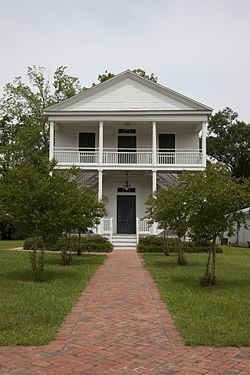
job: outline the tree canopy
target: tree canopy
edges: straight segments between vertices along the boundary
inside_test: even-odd
[[[181,265],[186,265],[186,261],[182,245],[182,241],[187,233],[189,227],[188,225],[189,211],[186,202],[186,193],[184,184],[180,184],[175,186],[171,186],[166,189],[161,189],[148,199],[146,203],[149,216],[155,222],[159,223],[160,227],[167,231],[172,231],[176,233],[178,237],[179,241],[179,245],[177,263]]]
[[[48,121],[44,113],[45,108],[68,98],[82,91],[78,77],[69,76],[66,72],[66,67],[60,66],[55,72],[51,83],[45,76],[45,69],[41,67],[32,66],[27,68],[27,75],[26,79],[28,83],[24,83],[21,77],[16,77],[13,82],[7,83],[4,88],[3,96],[0,101],[0,174],[5,173],[10,166],[25,160],[36,162],[42,157],[47,156],[49,144]]]
[[[209,122],[209,135],[207,139],[207,153],[216,160],[223,163],[229,167],[233,175],[240,178],[249,177],[250,175],[250,124],[238,120],[238,114],[228,107],[220,111],[219,111],[210,117]]]
[[[6,84],[3,91],[3,96],[0,100],[0,175],[4,174],[10,167],[25,160],[27,160],[36,164],[40,159],[48,155],[49,139],[49,126],[47,117],[44,114],[44,110],[49,107],[88,89],[81,85],[78,77],[72,76],[67,73],[67,67],[63,66],[58,67],[54,73],[51,82],[46,76],[45,68],[34,66],[27,67],[27,77],[23,80],[20,76],[15,78],[12,82]],[[137,74],[152,81],[156,82],[157,78],[153,74],[147,74],[143,69],[137,69],[132,70]],[[115,76],[114,74],[106,70],[104,74],[98,74],[98,81],[103,82]]]

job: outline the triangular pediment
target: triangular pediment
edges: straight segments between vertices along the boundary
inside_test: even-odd
[[[129,71],[127,71],[111,79],[65,101],[47,109],[47,113],[56,111],[63,112],[87,112],[91,111],[95,112],[102,111],[190,111],[194,110],[207,111],[212,109],[206,106],[171,90],[165,87],[145,79]]]

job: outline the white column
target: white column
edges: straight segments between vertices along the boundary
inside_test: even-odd
[[[157,190],[157,174],[156,170],[153,170],[152,173],[152,193],[154,194]]]
[[[99,202],[102,198],[103,192],[103,172],[104,171],[100,170],[98,172],[98,200]]]
[[[54,156],[54,122],[52,121],[50,121],[50,134],[49,151],[49,160],[53,160]]]
[[[207,128],[207,124],[206,122],[202,122],[202,166],[205,167],[206,167],[206,138]]]
[[[152,162],[155,167],[157,161],[156,148],[157,150],[156,141],[156,122],[152,122]]]
[[[152,193],[154,194],[157,190],[157,172],[158,171],[154,170],[152,172]],[[152,234],[155,235],[157,230],[157,224],[155,223],[153,223],[152,228]]]
[[[98,201],[101,201],[102,197],[103,185],[103,172],[102,170],[98,170]],[[99,225],[97,227],[97,232],[98,234],[102,234],[103,232],[103,222],[101,218],[101,221]]]
[[[99,123],[99,164],[102,164],[103,160],[103,123],[101,120]]]

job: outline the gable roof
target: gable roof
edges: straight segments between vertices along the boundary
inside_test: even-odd
[[[106,81],[90,88],[83,92],[50,107],[45,110],[45,114],[62,113],[77,113],[105,111],[105,112],[120,111],[195,111],[211,113],[213,109],[172,90],[164,86],[149,80],[129,70],[123,72]]]

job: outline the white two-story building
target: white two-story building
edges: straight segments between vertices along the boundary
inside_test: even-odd
[[[145,208],[145,201],[150,194],[159,188],[176,182],[179,174],[184,170],[195,171],[202,171],[206,165],[206,125],[212,109],[198,102],[127,70],[122,73],[67,100],[45,110],[50,122],[50,159],[56,158],[57,168],[64,169],[74,166],[83,169],[83,174],[77,178],[79,183],[96,186],[98,191],[98,198],[107,197],[108,201],[108,217],[104,219],[98,229],[99,233],[109,235],[114,244],[130,246],[135,243],[140,233],[157,233],[157,225],[149,226],[146,216]],[[201,145],[198,139],[201,132]]]

